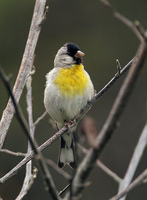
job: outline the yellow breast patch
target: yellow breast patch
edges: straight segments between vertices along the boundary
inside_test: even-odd
[[[64,68],[60,69],[58,76],[55,78],[54,83],[55,84],[57,84],[62,94],[69,97],[73,97],[77,95],[82,95],[85,90],[88,86],[88,78],[84,72],[84,66],[82,65],[76,65],[76,64],[72,66],[74,67],[68,68]]]

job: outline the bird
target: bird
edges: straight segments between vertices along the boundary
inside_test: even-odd
[[[54,67],[46,76],[46,84],[44,92],[44,102],[45,108],[48,113],[55,122],[57,126],[58,130],[59,130],[63,127],[65,123],[71,120],[80,113],[80,112],[94,96],[94,87],[89,74],[85,71],[83,63],[83,56],[85,55],[76,44],[70,42],[65,44],[58,50],[54,60]],[[76,169],[77,167],[74,136],[77,124],[76,126],[70,129],[61,136],[61,143],[59,151],[58,164],[59,168],[63,168],[67,163],[71,168]]]

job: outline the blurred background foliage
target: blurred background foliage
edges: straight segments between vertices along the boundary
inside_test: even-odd
[[[76,0],[58,0],[54,1],[46,1],[50,8],[46,22],[43,25],[36,51],[36,55],[34,64],[37,72],[33,76],[33,99],[34,121],[44,112],[43,97],[46,73],[53,68],[54,57],[58,49],[66,42],[73,42],[79,45],[82,51],[85,52],[84,63],[86,69],[90,75],[96,90],[98,91],[113,77],[116,72],[116,59],[119,59],[122,67],[133,58],[139,45],[139,41],[129,29],[113,17],[108,10],[103,7],[100,1]],[[120,126],[102,154],[100,159],[111,169],[116,172],[119,176],[123,177],[126,171],[134,149],[144,125],[146,121],[147,80],[147,64],[145,64],[135,88],[120,122]],[[12,74],[11,86],[13,87],[18,73],[26,42],[33,12],[35,1],[25,0],[0,0],[0,64],[8,75]],[[91,199],[102,200],[107,199],[117,193],[117,185],[114,181],[98,168],[95,168],[90,177],[93,184],[83,192],[83,199],[87,200]],[[139,20],[146,29],[147,23],[146,0],[112,0],[111,2],[118,10],[132,21]],[[89,113],[95,120],[99,130],[105,121],[125,76],[125,74],[93,107]],[[27,141],[16,119],[14,118],[7,135],[6,141],[4,147],[13,151],[26,152]],[[24,166],[18,174],[0,187],[0,194],[4,200],[15,199],[21,188],[25,171]],[[50,199],[47,192],[45,192],[40,173],[38,175],[33,186],[24,200],[37,200],[41,199],[45,200]],[[36,139],[40,145],[56,132],[50,126],[48,122],[48,116],[37,126],[36,133]],[[5,174],[22,159],[10,155],[0,154],[0,178]],[[147,200],[147,192],[146,185],[141,185],[127,196],[128,200]],[[57,158],[59,141],[57,141],[44,151],[44,155],[56,162]],[[0,79],[0,87],[1,91],[0,98],[0,114],[1,116],[8,100],[8,95]],[[66,185],[66,181],[61,177],[51,168],[52,174],[58,189],[61,190]],[[137,177],[147,166],[146,151],[143,156],[134,177]],[[20,104],[27,118],[26,105],[26,91],[25,89],[21,97]],[[68,172],[72,173],[68,167],[64,167]],[[36,162],[32,161],[34,166],[38,166]]]

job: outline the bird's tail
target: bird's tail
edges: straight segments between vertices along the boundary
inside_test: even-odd
[[[61,137],[61,144],[59,154],[58,165],[60,168],[64,167],[65,164],[68,164],[71,168],[75,169],[77,167],[76,163],[75,154],[75,150],[73,136],[72,137],[71,133],[66,133],[62,136]]]

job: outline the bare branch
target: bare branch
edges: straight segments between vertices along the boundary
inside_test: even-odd
[[[121,183],[122,179],[115,173],[111,170],[99,160],[97,160],[96,163],[98,167],[108,175],[114,180],[118,183]],[[81,146],[79,143],[77,144],[80,149],[81,149],[84,154],[87,154],[88,152],[88,151],[85,147]]]
[[[11,170],[5,175],[1,178],[0,179],[0,184],[4,183],[6,181],[13,176],[16,175],[16,171],[17,172],[28,162],[34,157],[35,157],[35,154],[33,150],[31,153],[31,154],[26,157]],[[65,126],[60,130],[48,140],[44,143],[38,148],[39,151],[43,151],[45,149],[55,141],[63,134],[69,129],[67,128],[71,128],[69,127]]]
[[[108,1],[109,0],[100,0],[106,8],[107,8],[112,12],[113,16],[123,23],[127,26],[128,26],[131,31],[132,29],[132,31],[137,37],[141,42],[144,42],[144,38],[142,37],[142,33],[137,29],[134,23],[133,23],[125,17],[118,12]]]
[[[35,127],[42,119],[45,119],[43,118],[47,115],[47,111],[45,111],[34,123]]]
[[[28,154],[19,152],[14,152],[10,150],[6,149],[1,149],[0,152],[6,153],[14,156],[20,156],[24,157]]]
[[[36,0],[36,2],[35,6],[32,20],[30,30],[23,57],[19,72],[13,89],[13,92],[16,99],[16,102],[19,102],[20,97],[24,88],[26,81],[27,78],[31,71],[33,64],[34,58],[34,54],[39,36],[41,30],[41,26],[39,26],[39,25],[42,20],[42,15],[43,17],[46,1],[47,0]],[[5,140],[6,135],[13,117],[14,115],[14,108],[11,99],[9,99],[9,101],[3,113],[2,118],[0,124],[0,149],[1,149]]]
[[[105,165],[100,161],[98,159],[96,162],[99,168],[102,170],[114,180],[118,183],[120,183],[122,180],[118,175],[111,170]]]
[[[33,174],[30,174],[29,172],[31,168],[31,167],[30,163],[31,165],[30,161],[31,162],[30,160],[27,164],[26,169],[26,176],[24,181],[23,186],[20,193],[19,194],[15,200],[22,200],[23,198],[27,193],[33,184],[35,179],[37,176],[37,172],[38,172],[37,168],[34,168],[33,170]]]
[[[29,76],[26,83],[27,93],[26,97],[27,101],[27,109],[29,122],[30,134],[32,138],[33,139],[34,139],[35,125],[34,127],[33,120],[33,116],[32,99],[32,89],[31,85],[32,81],[32,78],[33,77]],[[34,178],[32,178],[37,176],[32,175],[32,161],[29,161],[26,166],[26,172],[24,182],[21,190],[19,194],[16,199],[16,200],[20,200],[26,195],[28,191],[31,187],[34,181]],[[30,154],[32,149],[30,144],[28,141],[28,148],[27,155],[29,155]]]
[[[69,188],[71,184],[68,184],[64,189],[60,191],[58,195],[60,196]]]
[[[129,166],[125,175],[124,179],[120,182],[119,189],[118,193],[120,193],[126,189],[129,185],[134,175],[138,165],[142,156],[146,146],[147,146],[147,124],[146,124],[143,130],[138,142],[136,146],[131,160]],[[122,200],[125,200],[125,197],[123,197]]]
[[[132,65],[133,59],[126,65],[125,65],[123,69],[121,70],[120,75],[119,77],[116,75],[99,91],[91,101],[85,108],[81,113],[81,116],[85,114],[88,109],[106,92],[117,80],[117,79],[123,75]],[[35,156],[34,152],[32,151],[30,155],[25,158],[19,163],[11,170],[4,176],[1,178],[0,179],[0,183],[3,183],[13,176],[28,162]],[[39,150],[42,151],[52,144],[55,141],[70,128],[70,124],[67,126],[65,126],[50,138],[39,147]]]
[[[71,195],[74,197],[78,195],[84,187],[82,185],[94,166],[94,164],[96,160],[100,155],[105,146],[112,136],[114,132],[115,129],[117,128],[119,119],[127,103],[133,88],[146,57],[146,53],[147,49],[146,42],[142,37],[141,34],[138,38],[140,39],[141,43],[138,49],[136,56],[133,61],[133,64],[122,86],[114,103],[111,110],[109,115],[99,134],[96,139],[96,141],[97,149],[95,149],[91,148],[88,152],[81,164],[79,166],[74,177],[72,184],[72,191]],[[120,21],[122,21],[128,26],[133,30],[134,34],[138,36],[139,33],[138,30],[136,32],[136,27],[131,27],[134,26],[129,20],[125,18],[121,15],[117,14],[117,15]]]
[[[119,75],[117,72],[115,75],[104,87],[100,90],[88,104],[80,113],[79,118],[80,118],[94,105],[105,92],[107,92],[108,88],[109,90],[110,88],[118,79],[119,78],[127,71],[129,70],[132,65],[134,58],[126,64],[120,72]],[[77,117],[78,119],[78,116]]]
[[[129,96],[140,70],[145,58],[146,50],[146,45],[144,39],[144,33],[141,28],[136,28],[133,23],[117,12],[106,0],[101,0],[106,3],[107,7],[112,11],[113,15],[129,27],[140,40],[141,44],[138,53],[133,61],[133,69],[131,69],[123,85],[113,106],[109,116],[94,144],[91,142],[93,148],[89,150],[83,162],[79,167],[75,175],[72,186],[73,186],[72,193],[73,194],[78,198],[80,191],[87,185],[84,181],[92,169],[94,164],[101,153],[103,149],[117,127],[117,123],[125,106],[125,104]],[[40,164],[43,171],[44,177],[54,199],[60,199],[60,197],[58,198],[56,189],[51,176],[48,170],[41,154],[39,153],[52,143],[69,129],[70,127],[75,126],[74,122],[72,123],[68,123],[68,126],[65,126],[59,131],[51,138],[38,148],[36,144],[33,143],[32,138],[28,136],[29,139],[34,151],[29,151],[29,155],[24,159],[14,168],[10,172],[0,179],[1,184],[13,175],[25,164],[35,156],[35,154],[38,154],[37,158]],[[33,62],[33,56],[32,51],[29,50],[24,56],[18,77],[13,90],[15,97],[13,101],[16,99],[18,102],[24,87],[23,85],[25,82],[31,69],[27,66],[33,66],[29,64]],[[9,127],[14,114],[14,110],[12,104],[10,99],[3,115],[0,126],[0,147],[2,147],[6,136],[7,131]],[[91,107],[115,82],[132,64],[132,60],[131,62],[127,67],[128,68],[121,70],[120,68],[112,80],[97,94],[79,115],[75,117],[78,123],[81,118]],[[44,22],[48,8],[47,8],[41,19],[33,26],[37,29],[40,29],[40,25]],[[35,123],[33,123],[33,116],[31,116],[32,121],[30,127],[34,131],[37,124],[46,114],[45,112],[41,118],[37,119]],[[97,160],[97,164],[101,166],[109,175],[113,176],[114,174],[107,167],[105,168],[101,162],[100,164]],[[29,189],[33,182],[29,183],[24,182],[27,186],[28,189],[23,190],[26,192]],[[34,45],[34,51],[36,46],[37,41],[36,39],[36,43],[30,42],[28,37],[28,44]],[[115,179],[117,182],[121,182],[121,179],[116,175]],[[26,123],[24,128],[27,133],[28,129],[27,124]],[[138,184],[138,183],[129,190],[128,189],[130,186],[123,192],[129,191]],[[6,122],[6,117],[10,111],[9,117]],[[18,107],[16,102],[15,108],[17,112]],[[44,0],[38,0],[36,2],[41,2]],[[66,187],[62,192],[66,191]],[[31,132],[30,130],[27,134]],[[71,195],[68,193],[69,197]],[[120,67],[119,62],[118,65]],[[30,163],[29,161],[28,167]]]
[[[48,159],[46,159],[46,163],[49,165],[61,175],[68,180],[71,180],[72,177],[65,171],[64,170],[59,168],[52,160]]]
[[[0,76],[1,76],[4,83],[9,94],[10,94],[13,104],[14,107],[16,112],[16,116],[19,122],[28,138],[31,145],[34,150],[35,154],[39,153],[38,152],[37,147],[36,149],[36,145],[33,140],[30,134],[29,128],[26,120],[19,106],[18,106],[14,96],[12,92],[8,81],[6,80],[8,80],[2,69],[0,69]]]
[[[26,83],[27,92],[26,97],[27,105],[28,119],[29,123],[30,133],[33,139],[34,139],[35,130],[35,126],[33,122],[33,113],[32,98],[32,85],[31,87],[32,83],[32,76],[29,76]]]
[[[141,173],[128,187],[123,191],[119,194],[116,195],[110,199],[108,200],[118,200],[122,197],[129,193],[129,192],[135,188],[139,185],[143,183],[144,183],[144,181],[147,177],[147,169],[145,170],[143,170],[145,171]]]
[[[54,183],[50,173],[45,162],[43,157],[41,153],[38,148],[37,142],[32,137],[30,134],[30,131],[27,123],[21,110],[17,104],[17,103],[14,96],[12,92],[9,84],[5,75],[1,69],[0,72],[0,76],[1,76],[10,95],[15,109],[16,115],[16,116],[26,135],[35,154],[37,155],[36,158],[39,164],[42,171],[43,179],[45,180],[48,191],[50,192],[54,200],[56,200],[61,199],[58,196],[58,194]],[[31,78],[30,76],[29,78]]]

